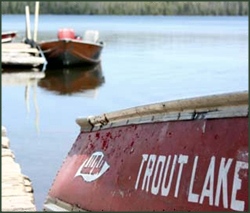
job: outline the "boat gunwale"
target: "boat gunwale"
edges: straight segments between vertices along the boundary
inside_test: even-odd
[[[182,120],[208,119],[232,117],[247,117],[249,112],[248,107],[248,91],[244,91],[242,92],[237,92],[204,96],[199,97],[176,100],[169,101],[139,106],[107,113],[101,115],[85,117],[86,118],[76,118],[76,123],[81,127],[81,131],[88,132],[115,127],[136,124],[160,122]]]
[[[2,32],[2,35],[15,34],[17,34],[17,31],[6,31]]]
[[[74,39],[50,39],[52,40],[42,41],[38,42],[38,45],[41,46],[42,44],[51,43],[65,42],[68,43],[72,42],[73,43],[85,44],[90,45],[101,47],[103,48],[104,47],[104,43],[102,42],[101,41],[96,43],[94,42],[87,41]]]

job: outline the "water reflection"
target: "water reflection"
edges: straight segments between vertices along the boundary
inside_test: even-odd
[[[82,94],[85,96],[89,96],[93,97],[96,93],[96,89],[101,86],[104,82],[104,78],[102,70],[101,64],[93,66],[88,66],[71,68],[55,69],[49,69],[45,71],[45,77],[38,82],[38,86],[48,91],[50,91],[58,95],[65,95]]]
[[[34,91],[33,92],[33,102],[35,109],[35,124],[37,132],[39,132],[39,108],[37,103],[36,90],[37,85],[39,80],[45,77],[45,73],[41,72],[37,69],[20,70],[20,69],[14,70],[16,69],[6,69],[2,70],[2,86],[23,86],[25,87],[25,91],[24,98],[25,96],[26,109],[29,114],[30,110],[30,90]]]

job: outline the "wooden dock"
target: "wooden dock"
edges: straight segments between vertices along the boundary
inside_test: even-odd
[[[20,165],[15,162],[15,158],[13,153],[10,149],[10,144],[8,136],[7,138],[7,133],[6,128],[2,126],[2,203],[2,212],[7,211],[36,211],[36,208],[34,202],[33,188],[30,179],[26,176],[21,173]]]
[[[46,65],[47,61],[46,61],[45,57],[42,56],[40,51],[36,48],[31,47],[31,45],[23,43],[17,43],[11,42],[13,43],[2,43],[2,66],[16,66],[35,67]]]

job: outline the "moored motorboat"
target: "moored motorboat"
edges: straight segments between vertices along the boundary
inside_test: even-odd
[[[7,32],[2,32],[2,43],[5,43],[12,42],[15,37],[16,37],[17,33],[16,31],[5,31]]]
[[[65,29],[67,28],[58,30],[58,37],[56,40],[44,41],[38,42],[38,43],[42,50],[46,58],[48,63],[48,67],[67,67],[87,65],[94,64],[98,64],[101,59],[101,54],[103,47],[103,42],[99,41],[99,32],[94,30],[90,30],[86,31],[83,37],[76,35],[73,29]]]
[[[81,128],[80,133],[59,170],[51,187],[44,205],[44,211],[165,211],[248,211],[248,110],[248,91],[206,96],[146,105],[85,118],[78,118],[77,122]]]

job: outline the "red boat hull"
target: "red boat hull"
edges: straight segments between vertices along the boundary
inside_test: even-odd
[[[90,43],[74,39],[62,39],[60,40],[41,42],[39,44],[47,61],[47,66],[50,67],[68,67],[84,65],[92,65],[100,63],[101,51],[102,53],[103,46],[102,44],[98,44]]]
[[[15,31],[11,31],[9,32],[2,32],[2,43],[5,43],[12,42],[12,41],[16,36],[16,32]]]
[[[248,110],[246,94],[244,94],[245,101],[235,100],[239,105],[229,107],[224,106],[218,110],[218,105],[214,108],[208,107],[205,111],[202,107],[193,111],[188,108],[181,111],[194,116],[188,118],[179,113],[178,119],[173,119],[167,110],[159,116],[158,108],[154,106],[155,114],[150,118],[156,121],[151,122],[142,118],[146,119],[143,107],[134,109],[135,113],[141,117],[135,117],[136,123],[129,119],[124,123],[124,118],[129,111],[119,111],[120,118],[115,122],[111,122],[113,115],[113,121],[116,114],[105,114],[104,119],[100,117],[91,118],[87,120],[94,126],[88,132],[84,120],[77,122],[82,126],[82,130],[77,138],[57,175],[53,184],[48,194],[48,198],[45,204],[45,209],[53,210],[53,205],[61,207],[70,211],[76,209],[91,211],[248,211]],[[165,108],[172,105],[167,103],[161,106]],[[178,106],[182,108],[181,101]],[[160,119],[156,120],[158,115]]]

